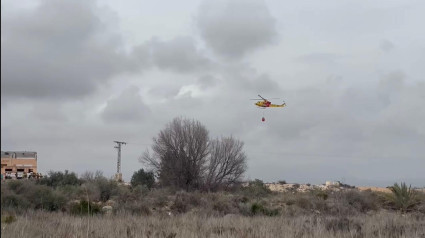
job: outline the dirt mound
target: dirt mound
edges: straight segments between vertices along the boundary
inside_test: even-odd
[[[387,188],[380,187],[366,186],[362,186],[360,187],[356,187],[361,191],[370,190],[376,192],[392,193],[391,192],[391,190]]]

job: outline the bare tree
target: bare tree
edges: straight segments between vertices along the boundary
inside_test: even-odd
[[[160,131],[157,137],[153,138],[154,143],[152,147],[153,155],[146,151],[140,160],[150,166],[156,173],[161,184],[167,186],[174,186],[187,189],[199,188],[202,182],[206,167],[208,152],[208,131],[200,122],[193,120],[179,118],[175,118],[172,122],[168,124],[164,130]]]
[[[208,172],[206,182],[206,188],[209,190],[215,190],[221,187],[226,187],[239,181],[246,170],[246,156],[243,151],[243,147],[244,143],[231,137],[222,137],[224,138],[214,140],[210,142],[210,154],[208,168]]]
[[[81,179],[85,181],[93,181],[94,179],[94,172],[90,171],[86,171],[80,176],[80,180]]]

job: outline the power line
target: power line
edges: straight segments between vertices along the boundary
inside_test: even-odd
[[[127,142],[127,144],[134,145],[140,145],[147,146],[151,146],[152,144],[145,143],[133,142]]]

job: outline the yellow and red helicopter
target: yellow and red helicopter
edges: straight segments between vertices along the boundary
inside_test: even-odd
[[[286,106],[286,104],[284,101],[283,104],[272,104],[271,102],[260,95],[257,95],[261,98],[259,99],[250,99],[253,100],[262,100],[257,102],[256,101],[255,105],[262,109],[271,108],[269,107],[276,108],[281,108]],[[265,119],[264,115],[263,114],[262,120],[264,123]],[[272,98],[275,99],[279,99],[277,98]]]

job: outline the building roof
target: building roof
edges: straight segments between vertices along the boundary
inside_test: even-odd
[[[1,151],[1,158],[11,158],[12,156],[12,155],[16,158],[37,158],[37,152],[29,151]]]

